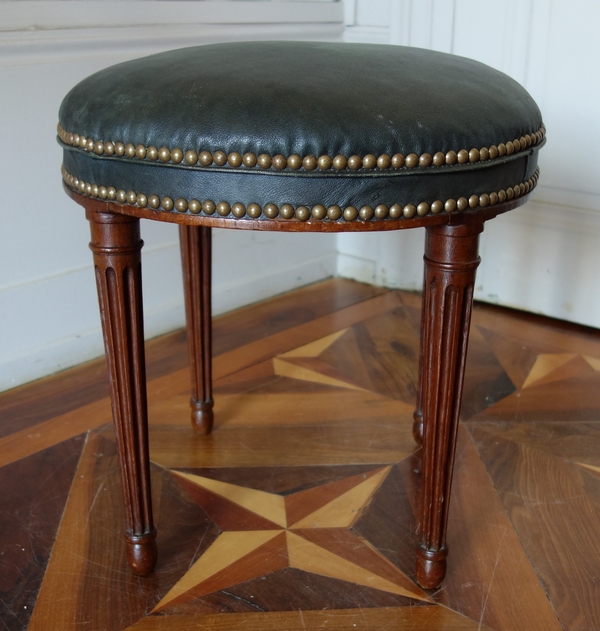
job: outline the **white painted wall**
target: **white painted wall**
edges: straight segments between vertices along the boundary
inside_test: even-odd
[[[478,271],[476,299],[512,306],[600,328],[600,294],[597,290],[596,272],[600,267],[600,183],[597,149],[600,145],[600,41],[597,31],[600,20],[600,4],[595,0],[387,0],[350,0],[346,5],[346,41],[400,44],[424,47],[474,58],[506,72],[525,86],[540,105],[548,132],[548,141],[540,156],[541,179],[533,200],[528,205],[489,222],[481,240],[482,265]],[[420,289],[422,278],[422,230],[399,233],[338,236],[338,274],[393,287]]]
[[[72,1],[0,1],[0,189],[1,193],[0,262],[0,391],[100,355],[103,351],[89,242],[89,230],[82,210],[62,192],[60,172],[61,152],[55,140],[58,108],[63,97],[75,83],[101,68],[128,59],[174,48],[220,41],[251,39],[289,39],[340,40],[343,29],[341,4],[321,2],[215,2],[103,0]],[[220,313],[335,274],[336,265],[335,235],[270,234],[214,230],[214,312]],[[146,336],[150,337],[184,325],[184,315],[176,226],[142,221]]]
[[[594,31],[600,22],[600,3],[591,0],[346,0],[344,4],[324,2],[192,2],[184,0],[0,0],[0,179],[2,224],[0,230],[0,391],[102,354],[102,346],[86,224],[82,211],[62,193],[60,181],[60,151],[53,137],[61,97],[80,79],[101,68],[120,61],[176,47],[239,39],[325,39],[415,45],[470,56],[503,70],[524,84],[540,104],[548,130],[548,143],[541,155],[542,180],[533,202],[490,223],[482,238],[482,264],[478,277],[477,298],[600,327],[600,292],[595,291],[594,273],[600,266],[600,189],[596,153],[600,145],[599,80],[600,40]],[[423,231],[354,235],[293,235],[215,231],[214,304],[216,314],[336,273],[368,282],[411,289],[421,288]],[[147,335],[157,335],[184,324],[176,228],[144,221],[144,274]]]

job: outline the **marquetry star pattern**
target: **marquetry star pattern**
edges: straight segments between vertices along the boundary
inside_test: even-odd
[[[285,377],[353,390],[364,390],[360,386],[354,383],[341,373],[318,357],[349,330],[346,328],[297,348],[279,355],[273,358],[273,366],[274,374]]]
[[[215,522],[222,531],[212,544],[154,608],[156,612],[192,599],[207,595],[288,567],[419,600],[427,596],[407,577],[367,541],[353,533],[351,529],[392,468],[386,466],[284,496],[192,474],[172,471],[178,482]]]
[[[538,355],[538,356],[522,387],[525,388],[561,380],[565,378],[577,376],[584,371],[590,371],[590,369],[596,372],[600,371],[600,359],[589,356],[585,356],[572,353],[547,353]]]

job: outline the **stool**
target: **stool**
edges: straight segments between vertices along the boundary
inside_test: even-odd
[[[425,265],[418,397],[413,435],[423,445],[417,556],[417,580],[425,589],[438,587],[446,572],[448,508],[480,233],[486,220],[524,204],[538,180],[537,158],[546,134],[538,107],[526,91],[509,77],[475,61],[430,51],[402,47],[324,43],[250,42],[202,46],[168,52],[112,66],[82,81],[67,95],[60,109],[58,134],[63,150],[62,174],[66,192],[85,209],[89,220],[126,511],[128,559],[133,571],[144,576],[153,570],[157,556],[151,505],[142,311],[140,218],[177,223],[180,228],[192,381],[191,416],[196,432],[210,433],[213,423],[211,380],[211,227],[306,232],[393,230],[426,227]]]

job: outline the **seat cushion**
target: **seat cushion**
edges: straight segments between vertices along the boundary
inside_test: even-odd
[[[64,150],[63,174],[68,185],[88,195],[161,212],[227,218],[236,223],[254,219],[269,221],[307,221],[316,224],[378,223],[383,230],[387,221],[475,210],[528,194],[537,180],[537,153],[545,138],[540,111],[528,93],[511,78],[478,62],[452,55],[408,47],[302,42],[250,42],[202,46],[172,51],[116,65],[88,77],[69,92],[60,108],[58,134]]]

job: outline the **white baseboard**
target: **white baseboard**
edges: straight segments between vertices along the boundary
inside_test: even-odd
[[[218,315],[235,309],[318,281],[336,275],[336,252],[330,252],[319,257],[271,273],[258,276],[250,282],[235,281],[225,287],[217,288],[213,293],[213,315]]]
[[[519,309],[585,325],[600,328],[600,294],[597,290],[596,270],[600,267],[600,213],[592,210],[549,204],[542,200],[535,199],[523,207],[499,217],[488,224],[481,240],[482,263],[477,278],[475,298],[483,301]]]
[[[477,273],[475,299],[494,304],[498,304],[594,327],[600,328],[600,294],[597,289],[596,271],[600,268],[600,212],[583,208],[576,208],[549,204],[543,200],[535,199],[522,207],[488,222],[481,238],[480,250],[482,261]],[[361,247],[360,243],[347,235],[340,235],[338,243],[342,252],[338,260],[338,275],[358,281],[407,290],[420,290],[422,286],[422,264],[423,239],[421,231],[410,230],[393,233],[379,233],[368,247]]]
[[[376,261],[368,258],[340,253],[337,260],[337,275],[341,277],[355,280],[359,282],[370,284],[376,284]]]

